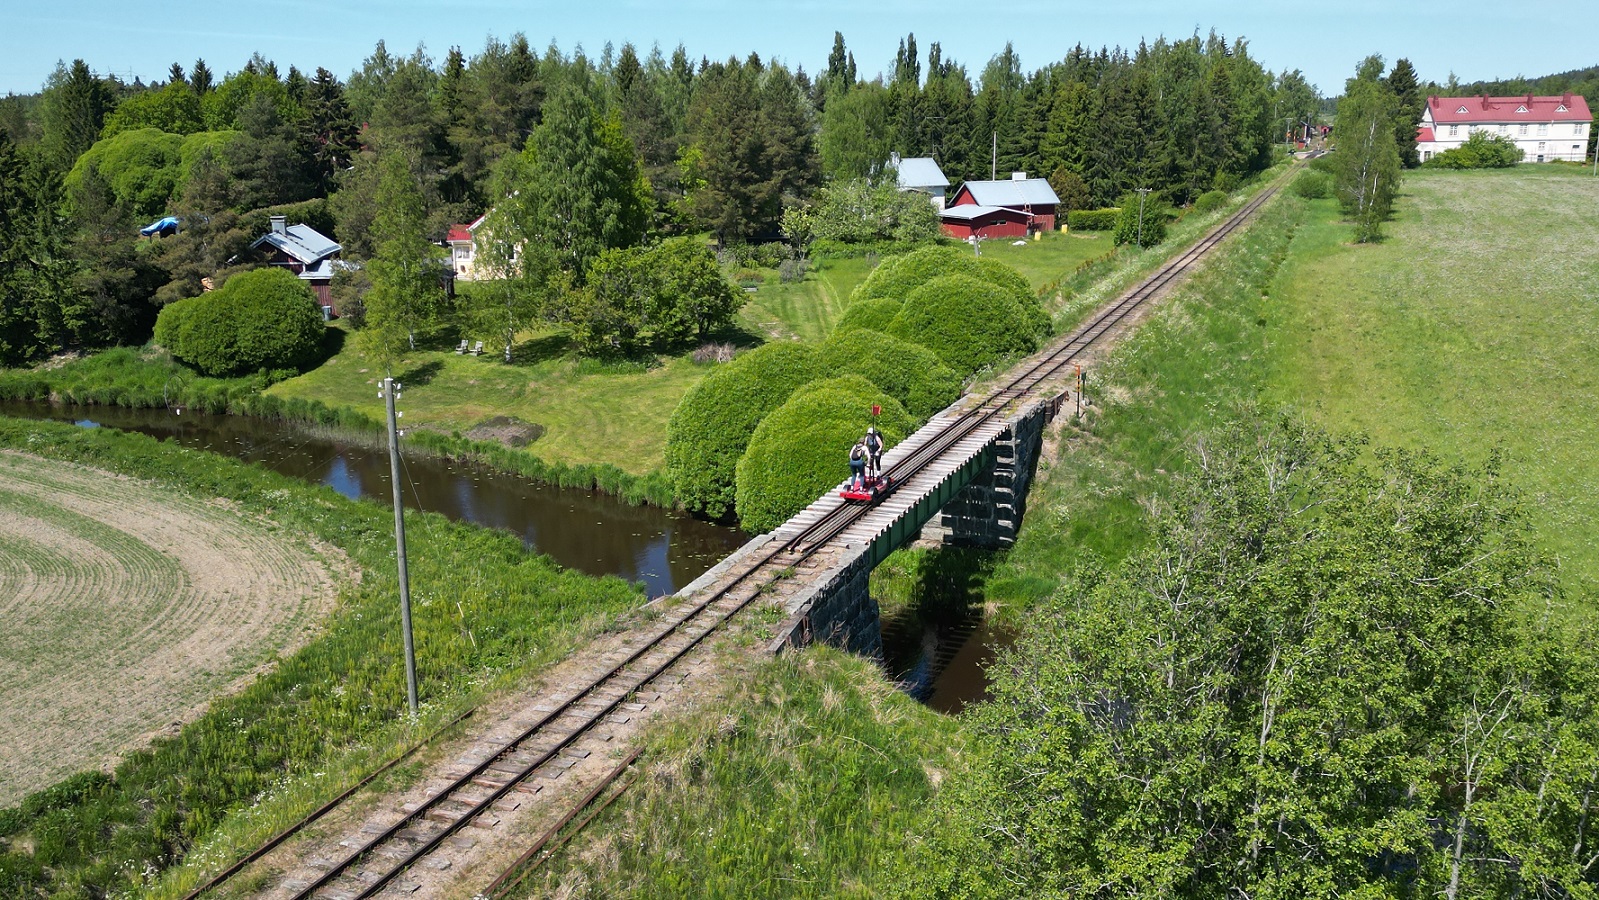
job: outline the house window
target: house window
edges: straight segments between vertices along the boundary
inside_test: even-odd
[[[1540,123],[1538,126],[1538,136],[1547,136],[1549,132],[1549,125],[1546,123]]]
[[[1452,137],[1457,136],[1459,127],[1458,125],[1449,125],[1449,135]]]
[[[1502,135],[1508,134],[1508,124],[1500,124],[1498,127],[1498,133]]]
[[[1528,125],[1524,124],[1519,125],[1519,130],[1518,134],[1521,136],[1526,136],[1528,133]]]
[[[1577,136],[1581,136],[1584,132],[1584,125],[1580,123],[1573,125],[1573,134]]]
[[[1546,142],[1539,141],[1537,145],[1537,149],[1541,154],[1545,149]],[[1541,162],[1541,156],[1540,159]]]

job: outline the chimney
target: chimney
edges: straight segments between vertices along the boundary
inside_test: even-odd
[[[1027,173],[1024,171],[1017,171],[1012,173],[1012,181],[1023,181],[1027,180]]]
[[[269,216],[272,234],[286,235],[286,216],[282,215]]]

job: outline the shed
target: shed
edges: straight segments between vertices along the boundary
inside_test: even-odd
[[[1025,237],[1029,230],[1029,216],[1025,213],[1011,208],[968,204],[947,207],[939,215],[944,234],[963,241],[975,236],[984,239],[996,238]]]

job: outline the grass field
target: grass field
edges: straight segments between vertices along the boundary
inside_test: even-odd
[[[177,722],[262,663],[302,642],[332,603],[334,570],[311,549],[314,543],[242,517],[228,508],[100,471],[8,452],[0,454],[0,619],[0,737],[0,808],[77,770],[101,766]]]
[[[1529,493],[1542,543],[1565,560],[1568,575],[1589,582],[1599,578],[1599,547],[1592,538],[1599,517],[1599,331],[1599,179],[1566,167],[1530,166],[1475,172],[1420,171],[1407,173],[1396,219],[1386,227],[1387,240],[1376,246],[1352,246],[1331,201],[1318,201],[1273,289],[1267,399],[1294,404],[1330,428],[1365,431],[1382,444],[1430,448],[1447,457],[1478,463],[1497,447],[1507,454],[1510,477]]]
[[[523,358],[508,366],[498,355],[462,356],[449,351],[419,351],[407,357],[396,377],[402,384],[403,426],[409,429],[428,428],[444,432],[465,431],[489,418],[508,415],[543,426],[547,431],[526,449],[544,460],[577,463],[609,463],[638,476],[662,468],[666,422],[683,394],[708,370],[686,356],[668,358],[663,365],[647,370],[641,365],[581,361],[564,354],[564,337],[548,334],[518,346]],[[274,386],[267,393],[287,399],[317,400],[330,406],[352,408],[378,420],[385,414],[377,391],[381,376],[352,345],[317,369]]]

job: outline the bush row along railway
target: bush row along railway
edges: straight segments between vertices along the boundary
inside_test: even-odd
[[[691,652],[759,598],[768,584],[793,573],[794,567],[818,552],[871,511],[872,503],[842,503],[792,536],[773,543],[736,570],[722,573],[719,586],[697,601],[687,597],[666,612],[666,621],[621,660],[566,697],[497,752],[457,778],[306,884],[286,884],[295,900],[319,897],[358,900],[376,895],[465,826],[564,757],[587,757],[592,751],[582,746],[601,724],[624,708],[643,708],[634,701],[681,678],[671,672]],[[1002,383],[977,399],[965,398],[966,409],[932,438],[881,473],[900,485],[970,435],[1004,415],[1014,405],[1079,364],[1085,351],[1104,341],[1140,309],[1186,273],[1212,249],[1250,218],[1280,187],[1292,171],[1260,191],[1248,204],[1066,337],[1006,375]],[[493,882],[496,896],[515,884],[516,873],[540,862],[539,850],[587,804],[600,796],[628,767],[621,764],[610,771],[522,858]],[[192,900],[215,888],[334,807],[335,800],[185,897]]]

